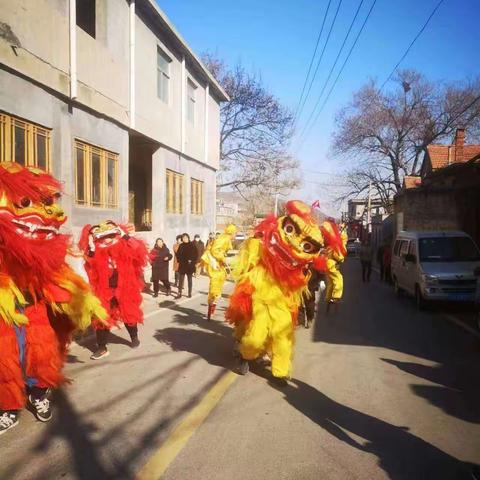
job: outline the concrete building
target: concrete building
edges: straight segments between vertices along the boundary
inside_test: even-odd
[[[69,218],[66,228],[77,235],[84,224],[109,219],[124,222],[130,221],[149,241],[160,235],[171,245],[176,234],[184,231],[206,235],[215,228],[216,196],[216,171],[219,165],[219,106],[228,96],[182,38],[153,0],[2,0],[0,14],[0,161],[14,161],[46,168],[63,181],[65,186],[63,205]]]

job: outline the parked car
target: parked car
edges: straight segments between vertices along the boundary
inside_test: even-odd
[[[480,266],[480,251],[471,237],[464,232],[458,231],[430,231],[424,232],[413,231],[402,232],[398,235],[394,244],[392,259],[392,279],[397,293],[405,292],[414,296],[418,307],[423,308],[426,302],[436,300],[460,302],[475,302],[478,277],[474,273]]]

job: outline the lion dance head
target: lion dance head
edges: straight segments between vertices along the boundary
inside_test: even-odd
[[[25,167],[16,163],[0,163],[0,268],[14,278],[20,288],[30,289],[41,288],[42,284],[50,282],[63,264],[67,249],[69,237],[60,232],[60,227],[67,221],[62,207],[58,204],[61,194],[61,183],[44,171],[33,167]]]

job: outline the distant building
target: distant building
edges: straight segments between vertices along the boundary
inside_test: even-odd
[[[380,199],[370,199],[370,218],[368,218],[368,198],[357,198],[348,200],[347,212],[344,213],[343,220],[347,227],[347,234],[349,238],[357,238],[364,239],[367,235],[367,234],[372,232],[373,219],[384,218],[386,215],[385,209]]]
[[[67,228],[77,235],[83,225],[107,219],[133,223],[147,240],[161,235],[170,245],[176,234],[184,231],[206,235],[215,225],[216,199],[216,172],[219,166],[219,127],[220,103],[228,100],[228,96],[185,42],[154,0],[42,0],[2,1],[0,35],[0,162],[13,161],[46,169],[63,181],[66,193],[62,202],[69,219]]]
[[[249,202],[236,192],[217,192],[216,225],[217,231],[223,231],[226,225],[233,223],[238,227],[239,231],[248,230],[252,224],[249,212]]]

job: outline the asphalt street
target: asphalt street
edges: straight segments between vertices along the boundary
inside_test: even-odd
[[[280,391],[270,384],[268,367],[255,366],[246,377],[237,377],[203,422],[196,426],[178,455],[172,457],[162,478],[167,480],[334,479],[470,479],[480,463],[480,340],[444,319],[437,311],[418,312],[410,298],[400,298],[373,273],[371,283],[361,283],[358,261],[350,258],[344,266],[345,298],[337,311],[327,315],[320,303],[316,321],[311,331],[298,327],[293,377],[288,387]],[[99,362],[89,361],[92,339],[72,345],[66,372],[74,382],[55,394],[55,418],[48,424],[37,423],[29,412],[23,412],[20,425],[0,438],[0,479],[31,480],[42,479],[133,479],[160,447],[171,441],[172,432],[233,366],[231,328],[221,320],[227,299],[223,298],[214,322],[205,321],[206,279],[197,280],[197,295],[178,303],[161,301],[161,310],[151,297],[145,296],[146,317],[140,349],[131,350],[124,330],[115,331],[110,356]]]

